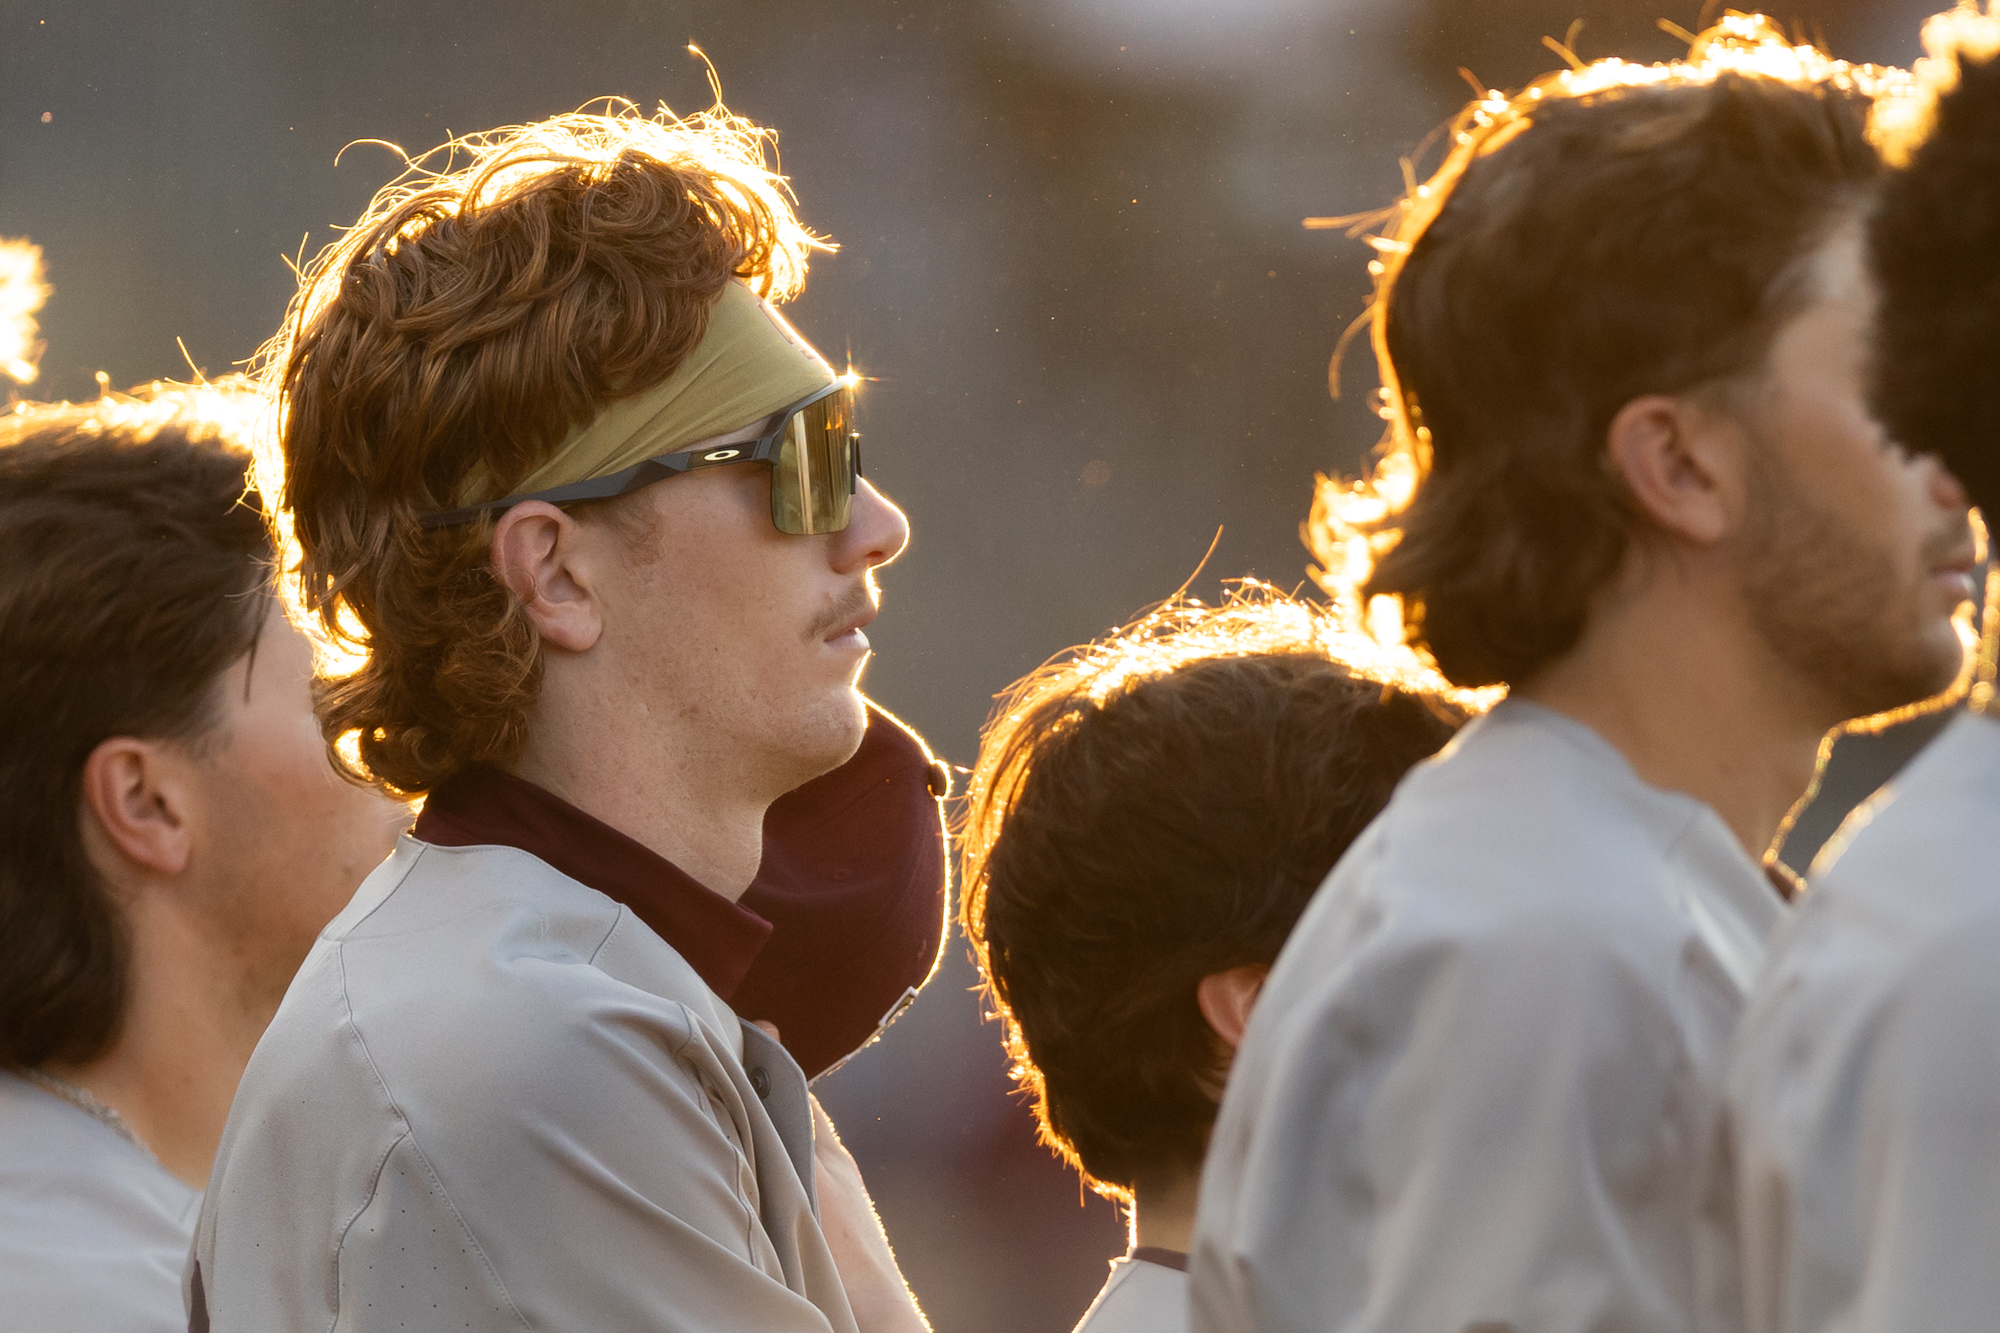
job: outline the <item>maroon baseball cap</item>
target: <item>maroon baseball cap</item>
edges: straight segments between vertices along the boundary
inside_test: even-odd
[[[937,965],[945,932],[948,903],[948,864],[942,802],[949,792],[949,773],[914,731],[871,701],[862,746],[845,765],[782,796],[766,814],[762,865],[740,904],[771,923],[773,931],[728,1002],[742,1018],[769,1021],[809,1078],[827,1071],[869,1042],[910,1002]]]

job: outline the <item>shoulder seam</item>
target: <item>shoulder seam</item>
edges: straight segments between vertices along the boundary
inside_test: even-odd
[[[350,923],[338,939],[338,943],[344,943],[350,933],[377,914],[398,891],[421,862],[430,845],[411,838],[419,850],[391,888],[364,914]],[[343,975],[343,1000],[345,996],[345,984]]]
[[[513,1299],[492,1261],[472,1233],[463,1216],[452,1202],[434,1168],[416,1140],[412,1131],[407,1137],[411,1150],[422,1165],[434,1193],[449,1211],[457,1223],[462,1236],[507,1303],[508,1308],[522,1329],[533,1329],[532,1325]]]
[[[338,1325],[340,1310],[339,1262],[351,1228],[372,1202],[380,1186],[381,1173],[397,1145],[410,1136],[409,1122],[368,1049],[353,1012],[345,966],[345,939],[335,942],[334,954],[340,988],[341,1009],[344,1025],[370,1074],[375,1080],[403,1129],[385,1150],[372,1175],[368,1192],[355,1211],[342,1225],[334,1250],[335,1280],[332,1295],[334,1321],[329,1330]]]
[[[587,960],[589,966],[596,966],[598,958],[627,917],[629,910],[623,903],[618,903],[613,899],[616,909],[611,922],[599,942],[591,951]]]
[[[393,1139],[384,1151],[370,1177],[370,1186],[360,1205],[342,1225],[334,1249],[335,1278],[333,1292],[333,1318],[327,1327],[330,1333],[338,1327],[340,1315],[340,1285],[338,1275],[341,1255],[344,1251],[347,1238],[352,1228],[365,1213],[379,1191],[381,1176],[397,1146],[409,1139],[409,1132],[405,1122],[405,1131]]]
[[[339,968],[342,1007],[353,1042],[404,1130],[390,1143],[374,1171],[367,1197],[342,1227],[335,1251],[336,1280],[333,1294],[334,1324],[329,1326],[329,1333],[338,1325],[340,1293],[337,1269],[351,1228],[366,1211],[379,1191],[382,1173],[398,1145],[406,1142],[422,1165],[432,1191],[452,1215],[464,1239],[502,1295],[522,1329],[532,1329],[483,1248],[471,1232],[415,1138],[414,1129],[368,1049],[352,1010],[346,978],[343,941],[336,951]]]
[[[721,1109],[717,1104],[719,1094],[710,1088],[691,1052],[699,1039],[698,1019],[686,1002],[675,999],[673,1003],[680,1009],[684,1030],[682,1038],[670,1051],[670,1056],[688,1072],[701,1094],[701,1100],[718,1133],[728,1140],[730,1136],[722,1132]],[[741,1188],[745,1173],[757,1189],[757,1173],[751,1154],[754,1150],[754,1133],[749,1142],[742,1144],[731,1143],[731,1150],[737,1158],[737,1201],[744,1213],[744,1257],[754,1265],[756,1250],[756,1234],[762,1225],[760,1202]],[[724,1053],[710,1049],[721,1065]]]

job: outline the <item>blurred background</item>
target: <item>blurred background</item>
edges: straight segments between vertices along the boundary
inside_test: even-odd
[[[884,582],[868,689],[957,764],[970,764],[992,694],[1064,646],[1094,636],[1175,590],[1222,535],[1193,592],[1212,599],[1222,578],[1252,574],[1289,588],[1307,577],[1299,532],[1316,472],[1355,471],[1377,437],[1367,356],[1350,358],[1341,402],[1328,396],[1327,357],[1367,295],[1364,247],[1300,219],[1377,208],[1395,198],[1405,157],[1479,85],[1514,88],[1558,63],[1540,39],[1570,33],[1580,55],[1664,59],[1684,50],[1656,20],[1697,28],[1721,6],[1671,0],[548,0],[62,0],[0,0],[0,235],[39,243],[51,284],[37,397],[92,397],[99,369],[115,384],[227,371],[275,328],[293,283],[282,257],[317,250],[398,167],[376,138],[420,152],[449,135],[543,117],[609,94],[688,111],[708,104],[704,71],[683,49],[698,41],[716,62],[732,109],[781,130],[783,161],[809,223],[838,241],[791,316],[829,354],[876,378],[864,406],[870,476],[910,512],[915,539]],[[1120,1217],[1048,1158],[1009,1089],[994,1027],[982,1024],[962,941],[951,941],[942,973],[890,1034],[819,1087],[871,1182],[914,1287],[947,1333],[1057,1333],[1074,1323],[1124,1242]],[[1783,0],[1768,11],[1847,59],[1908,64],[1934,0]],[[1922,726],[1845,742],[1821,801],[1800,824],[1787,858],[1801,864],[1843,813],[1928,736]]]

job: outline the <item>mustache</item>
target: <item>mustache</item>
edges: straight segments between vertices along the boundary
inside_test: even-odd
[[[839,598],[814,619],[805,636],[809,642],[820,642],[849,622],[876,608],[879,604],[879,593],[871,577],[854,587],[849,593]]]

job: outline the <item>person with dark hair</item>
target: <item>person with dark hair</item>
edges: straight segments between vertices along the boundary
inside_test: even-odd
[[[771,134],[717,108],[688,119],[615,106],[457,140],[394,183],[306,271],[286,323],[262,359],[279,418],[258,474],[296,538],[286,560],[304,609],[339,648],[319,678],[321,726],[342,763],[384,790],[427,798],[414,828],[321,937],[243,1077],[202,1206],[187,1284],[194,1330],[623,1328],[871,1333],[924,1328],[854,1167],[808,1093],[807,1080],[871,1038],[933,970],[944,926],[943,775],[919,740],[857,692],[879,596],[873,574],[907,544],[908,522],[860,473],[853,376],[837,374],[771,304],[799,291],[814,247],[769,159]]]
[[[1128,1211],[1131,1247],[1078,1327],[1080,1333],[1169,1333],[1187,1327],[1186,1257],[1200,1167],[1228,1065],[1264,977],[1314,890],[1408,770],[1449,741],[1467,705],[1411,662],[1391,670],[1372,641],[1343,632],[1324,610],[1271,593],[1216,608],[1174,603],[1033,673],[1000,696],[969,789],[962,916],[1021,1087],[1031,1096],[1043,1140]]]
[[[0,1303],[8,1326],[44,1333],[185,1328],[180,1281],[200,1197],[241,1071],[313,939],[392,845],[405,808],[339,776],[327,762],[310,702],[311,646],[277,609],[266,520],[239,439],[257,401],[247,390],[225,384],[199,388],[157,385],[79,405],[21,403],[0,415]]]
[[[1966,1333],[1993,1328],[2000,1305],[2000,1268],[1992,1260],[2000,1222],[2000,832],[2000,714],[1994,706],[1995,582],[1989,574],[1983,646],[1967,709],[1847,822],[1813,862],[1811,893],[1778,941],[1741,1024],[1730,1070],[1750,1333]],[[1870,228],[1871,263],[1881,288],[1873,400],[1903,448],[1937,454],[1962,481],[1983,515],[2000,515],[2000,384],[1991,365],[2000,343],[2000,15],[1966,4],[1930,20],[1915,90],[1879,106],[1874,127],[1892,161],[1908,163],[1889,178]]]
[[[1391,433],[1371,486],[1327,489],[1315,509],[1322,563],[1355,579],[1385,629],[1398,616],[1455,686],[1507,685],[1510,697],[1462,731],[1445,759],[1414,772],[1314,898],[1267,982],[1237,1055],[1205,1164],[1191,1274],[1193,1328],[1262,1333],[1598,1329],[1664,1333],[1733,1322],[1737,1282],[1721,1105],[1725,1049],[1785,900],[1765,857],[1831,726],[1932,696],[1952,685],[1964,657],[1953,623],[1973,557],[1964,494],[1933,458],[1908,456],[1887,438],[1865,404],[1872,293],[1861,238],[1881,169],[1864,124],[1876,73],[1791,44],[1766,20],[1731,14],[1672,66],[1601,61],[1473,102],[1453,126],[1443,167],[1389,215],[1371,318]]]

